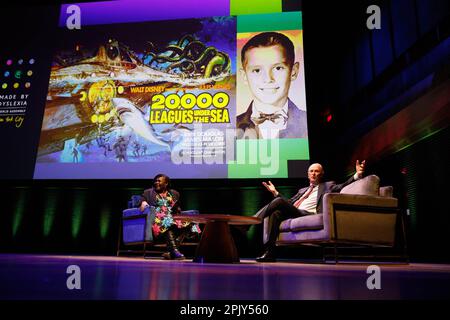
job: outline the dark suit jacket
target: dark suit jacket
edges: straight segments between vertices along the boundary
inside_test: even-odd
[[[339,192],[346,186],[351,183],[355,181],[354,177],[353,176],[345,182],[341,184],[337,184],[336,185],[334,181],[331,181],[319,183],[319,185],[317,197],[317,214],[322,213],[323,209],[323,196],[327,193],[335,192]],[[308,190],[309,186],[308,187],[302,188],[291,198],[288,201],[293,204],[296,201]]]
[[[339,192],[346,186],[351,183],[355,181],[353,176],[345,182],[341,184],[337,184],[333,181],[319,183],[319,187],[318,191],[316,208],[317,214],[321,214],[323,211],[323,197],[326,193],[335,192]],[[286,200],[292,204],[296,201],[308,190],[309,186],[308,187],[302,188],[291,198]],[[266,209],[270,204],[270,203],[263,207],[253,216],[260,218],[264,216]],[[283,197],[280,193],[274,198]]]
[[[144,201],[145,200],[151,206],[156,206],[157,202],[157,192],[152,188],[150,188],[145,190],[141,197],[141,202],[137,205],[140,206],[143,200]],[[168,191],[172,194],[173,198],[176,202],[173,208],[173,214],[179,214],[181,210],[179,203],[180,195],[177,191],[173,189],[169,189]]]
[[[288,117],[286,129],[280,131],[279,138],[307,138],[307,119],[306,112],[297,108],[297,106],[288,98]],[[237,138],[240,139],[247,137],[259,138],[257,129],[255,125],[251,119],[253,100],[245,113],[240,114],[237,118],[236,128],[245,131],[242,135],[242,131],[238,130]]]

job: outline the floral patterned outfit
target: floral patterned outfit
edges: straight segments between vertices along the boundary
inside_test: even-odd
[[[152,228],[153,233],[156,237],[161,234],[167,231],[170,227],[174,225],[180,229],[189,227],[191,224],[190,231],[194,233],[200,233],[201,231],[198,225],[187,221],[183,222],[179,220],[174,220],[172,214],[173,207],[175,203],[173,196],[168,190],[165,194],[157,194],[156,205],[156,216]]]

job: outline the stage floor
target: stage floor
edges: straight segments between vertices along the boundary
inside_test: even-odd
[[[145,259],[140,257],[77,256],[49,255],[0,254],[0,300],[34,299],[69,300],[77,299],[88,300],[115,300],[119,299],[156,300],[244,300],[357,299],[450,299],[450,264],[380,264],[380,289],[368,290],[367,281],[372,274],[367,272],[367,267],[371,264],[343,264],[333,265],[295,261],[259,264],[252,260],[242,259],[240,264],[204,264],[194,263],[190,260],[178,261],[167,261],[159,258]],[[80,289],[68,290],[67,283],[76,285],[76,274],[67,270],[70,265],[78,266],[80,271]]]

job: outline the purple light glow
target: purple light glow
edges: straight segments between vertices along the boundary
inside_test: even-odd
[[[189,1],[177,0],[152,2],[145,0],[123,0],[121,1],[112,1],[74,4],[66,4],[61,6],[59,26],[63,28],[66,24],[66,19],[71,15],[67,13],[67,8],[72,5],[76,5],[80,8],[81,16],[81,26],[92,25],[118,23],[141,22],[150,21],[210,17],[215,16],[229,16],[230,12],[230,5],[229,0],[216,0],[212,1],[198,0],[193,0]]]

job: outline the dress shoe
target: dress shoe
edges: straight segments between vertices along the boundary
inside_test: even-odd
[[[169,252],[166,252],[162,254],[163,258],[169,260],[184,260],[185,258],[185,256],[180,252],[176,249],[173,250]]]
[[[259,262],[276,262],[276,258],[274,253],[270,250],[268,250],[261,256],[256,258],[256,261]]]

